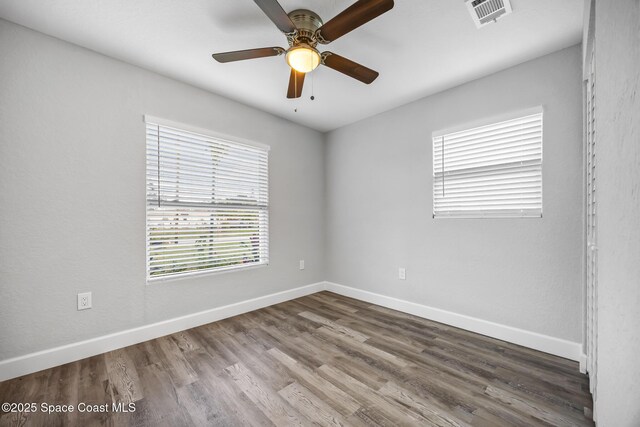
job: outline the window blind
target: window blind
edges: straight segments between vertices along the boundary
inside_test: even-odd
[[[268,263],[268,152],[266,148],[259,148],[155,123],[147,119],[146,126],[146,200],[147,274],[148,280],[240,268]]]
[[[542,139],[543,131],[542,112],[461,131],[433,136],[433,217],[540,217],[542,213]]]
[[[586,127],[585,131],[586,143],[586,157],[585,161],[586,171],[586,228],[587,246],[586,250],[587,290],[587,308],[586,312],[587,330],[586,346],[587,362],[587,369],[590,379],[590,390],[595,401],[597,399],[598,363],[598,262],[597,237],[598,233],[597,222],[598,205],[597,200],[597,126],[595,114],[596,110],[596,74],[593,48],[592,46],[589,57],[588,72],[586,84]]]

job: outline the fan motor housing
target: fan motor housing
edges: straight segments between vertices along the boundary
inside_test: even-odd
[[[297,28],[295,33],[287,36],[290,47],[301,43],[305,43],[313,47],[317,46],[317,41],[315,35],[316,30],[322,26],[323,22],[319,15],[312,11],[305,9],[297,9],[287,14]]]

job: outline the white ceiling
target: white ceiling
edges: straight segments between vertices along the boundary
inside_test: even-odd
[[[363,84],[326,67],[320,67],[307,77],[302,98],[293,101],[286,98],[289,70],[282,56],[223,64],[215,62],[210,55],[215,52],[273,46],[287,47],[286,39],[252,0],[1,0],[0,16],[16,23],[236,100],[321,131],[327,131],[511,66],[578,43],[582,37],[583,0],[511,0],[514,12],[495,23],[480,29],[476,28],[462,0],[397,0],[392,10],[321,49],[330,50],[380,72],[379,78],[370,85]],[[279,0],[286,12],[302,7],[313,10],[326,21],[350,5],[355,0]],[[312,86],[316,100],[311,101]]]

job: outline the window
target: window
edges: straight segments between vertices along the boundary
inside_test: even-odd
[[[464,217],[473,218],[496,217],[542,217],[542,112],[540,108],[534,113],[527,114],[519,117],[454,132],[433,134],[433,217]]]
[[[146,199],[147,279],[149,280],[236,269],[268,263],[268,148],[231,141],[208,135],[202,131],[183,130],[184,126],[146,117]]]

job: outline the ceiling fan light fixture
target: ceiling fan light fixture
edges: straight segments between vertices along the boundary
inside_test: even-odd
[[[253,0],[257,5],[286,37],[289,50],[277,46],[217,53],[212,55],[215,60],[222,63],[281,55],[286,52],[285,59],[291,69],[287,94],[287,98],[300,98],[306,74],[316,69],[320,64],[367,84],[371,83],[379,76],[377,72],[336,54],[326,51],[321,54],[316,48],[318,43],[328,44],[394,8],[394,0],[358,0],[326,23],[314,12],[307,9],[296,9],[286,14],[278,0]],[[506,1],[510,0],[464,0],[473,2]]]
[[[320,53],[315,49],[307,45],[297,45],[299,46],[294,46],[289,49],[286,54],[286,62],[290,67],[299,72],[306,73],[310,72],[317,68],[321,61]]]

